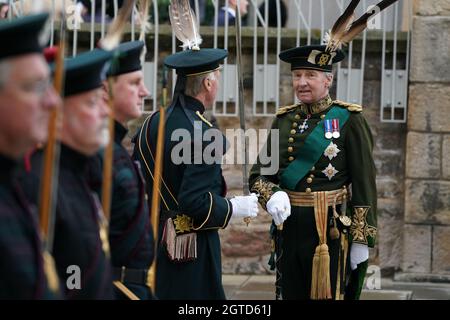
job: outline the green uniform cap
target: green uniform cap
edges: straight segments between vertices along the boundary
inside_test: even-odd
[[[44,45],[40,43],[40,38],[42,34],[44,26],[48,18],[48,13],[43,13],[35,15],[18,18],[11,21],[4,20],[0,22],[0,39],[1,43],[0,50],[0,60],[6,58],[25,54],[42,52]]]
[[[227,50],[222,49],[204,48],[206,49],[194,50],[187,50],[175,53],[169,56],[164,60],[164,64],[169,68],[176,70],[177,74],[181,75],[190,76],[211,72],[218,69],[223,61],[227,56],[228,54]]]
[[[106,79],[106,73],[110,66],[109,62],[113,56],[112,52],[99,49],[94,49],[94,50],[81,54],[73,58],[66,60],[65,67],[65,89],[64,93],[65,97],[76,94],[92,90],[102,86],[102,81]]]
[[[144,46],[144,41],[134,41],[130,42],[126,42],[119,45],[116,51],[117,56],[114,60],[108,73],[108,76],[117,76],[122,74],[134,72],[142,69],[140,58],[141,53]]]

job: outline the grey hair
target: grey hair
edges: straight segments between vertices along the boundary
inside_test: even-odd
[[[5,86],[8,80],[10,69],[10,65],[7,60],[2,60],[4,61],[0,61],[0,91]]]
[[[331,87],[333,83],[334,75],[334,73],[332,72],[324,72],[326,77],[330,80],[330,84],[329,87]]]
[[[193,76],[187,77],[187,80],[185,90],[185,94],[194,97],[196,96],[202,91],[203,87],[203,81],[207,79],[211,80],[212,81],[216,80],[215,71],[200,75],[196,76]]]

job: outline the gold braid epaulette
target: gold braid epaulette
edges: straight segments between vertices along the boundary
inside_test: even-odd
[[[299,105],[297,104],[293,104],[295,105],[291,105],[279,108],[279,109],[276,114],[276,116],[279,116],[287,113],[292,111],[298,107]]]
[[[334,104],[344,107],[351,112],[362,112],[363,109],[361,105],[355,104],[353,104],[345,102],[338,100],[334,100],[333,103]]]

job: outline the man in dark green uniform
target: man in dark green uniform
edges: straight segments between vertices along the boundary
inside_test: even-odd
[[[221,159],[226,150],[226,140],[221,132],[203,117],[204,109],[212,107],[216,96],[220,74],[220,62],[226,58],[227,52],[221,49],[196,49],[176,53],[167,57],[164,62],[167,67],[176,69],[178,76],[173,100],[166,113],[165,128],[163,179],[160,192],[161,200],[161,215],[159,235],[163,244],[158,248],[157,265],[156,296],[161,299],[225,299],[221,270],[221,250],[218,230],[226,227],[232,215],[236,217],[253,217],[258,214],[256,195],[234,197],[230,199],[225,198],[226,190],[221,168]],[[149,195],[153,185],[154,159],[158,124],[161,119],[158,111],[145,120],[143,127],[138,133],[134,153],[144,169]]]
[[[65,79],[63,117],[61,133],[61,149],[60,154],[53,254],[58,274],[64,287],[65,299],[113,299],[113,288],[106,225],[97,196],[88,185],[86,173],[89,158],[108,142],[107,118],[109,109],[103,98],[102,85],[112,53],[97,49],[65,61]],[[36,152],[32,158],[32,171],[22,182],[26,189],[28,197],[35,201],[38,188],[43,157],[43,152]]]
[[[270,144],[270,136],[266,145],[269,148],[279,148],[279,171],[272,175],[261,175],[262,166],[259,160],[252,168],[249,179],[252,192],[260,193],[260,202],[272,216],[275,225],[283,225],[282,231],[273,231],[275,239],[282,240],[282,244],[277,247],[277,267],[279,272],[277,282],[281,289],[282,299],[331,299],[358,298],[367,267],[368,247],[374,247],[376,232],[376,198],[375,169],[372,154],[373,141],[369,127],[362,114],[362,106],[332,100],[329,95],[329,89],[332,83],[332,64],[341,61],[346,55],[339,49],[329,52],[324,45],[312,45],[290,49],[280,53],[280,59],[291,64],[294,91],[300,103],[279,109],[271,128],[279,130],[279,141],[274,145]],[[353,270],[347,287],[347,270]],[[350,241],[350,255],[346,253]]]
[[[0,23],[0,143],[0,299],[46,299],[58,297],[59,287],[57,275],[51,264],[51,258],[48,253],[44,253],[36,216],[32,210],[17,182],[17,171],[19,162],[26,152],[36,144],[47,140],[47,127],[52,109],[59,105],[60,101],[50,82],[50,72],[42,54],[42,47],[38,40],[39,36],[48,17],[48,14],[40,14]]]
[[[143,75],[140,57],[144,44],[141,40],[121,44],[117,50],[117,59],[112,65],[108,75],[112,80],[113,104],[115,124],[114,133],[113,172],[112,199],[109,227],[109,237],[114,280],[123,282],[125,286],[141,299],[152,299],[152,294],[147,282],[147,274],[153,260],[154,242],[144,183],[138,162],[133,161],[124,147],[122,141],[127,133],[127,122],[141,116],[143,100],[149,93],[143,81]],[[89,179],[94,189],[101,195],[102,180],[103,154],[98,155],[90,161]],[[104,83],[106,99],[108,99],[110,89],[108,83]],[[123,294],[117,291],[118,298],[124,298]]]

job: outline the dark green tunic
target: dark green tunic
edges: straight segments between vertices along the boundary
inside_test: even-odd
[[[42,246],[38,231],[37,217],[32,212],[30,206],[25,197],[16,180],[16,172],[17,166],[16,162],[0,154],[0,260],[0,300],[7,299],[47,299],[58,298],[57,294],[49,290],[42,257]]]
[[[316,126],[323,126],[323,117],[334,106],[346,108],[350,114],[348,120],[340,130],[340,138],[330,140],[340,150],[331,158],[323,154],[304,177],[297,183],[294,191],[303,192],[327,191],[340,189],[351,184],[351,199],[348,206],[347,215],[352,218],[352,224],[349,230],[352,241],[373,247],[375,243],[377,198],[375,179],[375,168],[372,156],[373,141],[369,127],[361,112],[360,106],[334,101],[328,97],[310,106],[302,104],[281,108],[272,124],[272,129],[279,129],[279,169],[276,174],[269,176],[260,175],[261,165],[260,160],[252,167],[249,180],[252,191],[261,193],[260,201],[264,207],[273,193],[284,188],[280,183],[280,177],[287,166],[298,157],[302,157],[298,150],[302,147],[306,139]],[[292,206],[291,216],[284,222],[283,239],[283,255],[279,265],[282,274],[281,283],[283,299],[306,299],[310,298],[312,263],[315,249],[319,242],[314,215],[314,208]],[[341,240],[331,240],[328,233],[327,240],[330,253],[330,272],[333,298],[336,289],[338,258]],[[333,227],[332,209],[329,208],[328,232]],[[304,123],[306,118],[307,130],[302,133],[299,127]],[[341,276],[341,291],[344,286],[344,280]],[[330,170],[328,178],[325,170],[328,166]],[[271,151],[270,136],[267,147]]]
[[[65,299],[113,299],[113,290],[111,268],[107,250],[107,238],[102,241],[100,233],[100,223],[103,218],[100,205],[96,195],[88,185],[86,178],[86,174],[88,158],[63,144],[61,146],[56,215],[54,238],[53,253],[58,274],[65,291]],[[43,161],[43,152],[38,152],[32,156],[32,172],[25,177],[22,182],[29,198],[36,204],[39,185],[41,168]],[[70,289],[66,286],[67,280],[75,272],[68,272],[68,266],[79,266],[81,273],[81,289]]]
[[[123,280],[124,285],[142,300],[152,299],[151,289],[146,285],[148,270],[153,260],[154,250],[154,242],[146,194],[145,186],[139,164],[131,159],[127,151],[122,145],[122,141],[128,130],[115,121],[115,131],[113,165],[113,184],[111,210],[111,218],[109,224],[109,237],[112,263],[114,268],[114,280]],[[91,186],[101,196],[103,161],[103,154],[100,154],[90,160],[88,178]],[[123,294],[117,292],[118,298],[124,298]]]
[[[194,261],[176,262],[169,260],[165,245],[159,246],[157,258],[157,273],[156,296],[161,299],[225,299],[222,283],[221,262],[221,250],[218,230],[227,226],[232,213],[231,203],[224,196],[226,192],[220,162],[208,164],[202,159],[195,159],[194,149],[199,146],[202,153],[210,142],[201,142],[201,135],[187,143],[190,154],[186,157],[193,162],[176,164],[171,154],[175,146],[179,144],[180,139],[171,138],[175,130],[180,129],[194,138],[194,120],[204,133],[218,130],[203,120],[201,115],[204,111],[204,106],[196,99],[186,96],[186,103],[184,108],[178,103],[169,111],[166,124],[163,175],[164,183],[161,192],[161,221],[159,231],[160,240],[164,225],[169,209],[181,215],[185,215],[191,218],[192,224],[191,232],[197,232],[197,257]],[[148,188],[148,195],[152,194],[153,181],[152,177],[154,162],[153,162],[158,124],[160,120],[158,112],[144,123],[143,129],[138,132],[134,155],[142,164]],[[220,133],[220,144],[225,148],[225,139]],[[151,206],[151,196],[148,202]],[[223,152],[217,156],[222,157]]]

